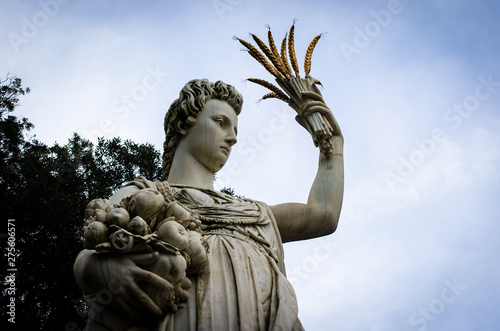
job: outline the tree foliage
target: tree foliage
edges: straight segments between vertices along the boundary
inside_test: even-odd
[[[123,184],[141,175],[153,180],[161,178],[160,153],[151,144],[139,144],[118,138],[108,140],[100,139],[94,144],[76,134],[64,145],[55,144],[51,147],[26,135],[34,126],[25,118],[19,118],[10,114],[19,106],[19,97],[29,92],[29,88],[23,89],[20,78],[8,77],[0,83],[0,191],[2,195],[0,202],[2,228],[0,232],[4,234],[0,239],[4,248],[7,219],[15,219],[16,269],[15,292],[16,306],[16,329],[31,330],[60,330],[69,325],[83,327],[85,323],[82,296],[74,280],[72,269],[75,257],[83,247],[80,231],[83,224],[84,209],[91,199],[108,197]],[[2,266],[0,275],[3,287],[0,301],[2,324],[9,318],[6,308],[10,296],[5,291],[7,259],[4,252],[1,257]]]
[[[19,104],[19,96],[24,95],[30,92],[30,88],[22,88],[22,79],[15,77],[11,77],[7,76],[4,80],[0,81],[0,116],[4,116],[4,113],[9,113],[13,111]]]
[[[230,195],[236,198],[244,198],[244,196],[235,193],[234,188],[228,187],[222,187],[224,188],[220,189],[220,192]]]

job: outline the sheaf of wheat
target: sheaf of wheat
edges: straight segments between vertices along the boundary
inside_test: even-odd
[[[250,35],[258,47],[253,46],[252,44],[240,38],[233,37],[243,45],[250,55],[260,63],[270,73],[274,76],[279,87],[263,79],[249,78],[248,81],[263,86],[272,92],[263,95],[262,100],[272,98],[279,99],[286,102],[300,114],[300,101],[302,98],[302,93],[308,91],[303,80],[300,77],[300,72],[295,50],[295,20],[283,40],[279,52],[275,43],[269,25],[268,27],[268,40],[269,46],[254,34]],[[329,138],[332,136],[333,131],[328,121],[319,113],[313,113],[308,117],[306,125],[311,132],[315,145],[320,147],[325,155],[331,155],[332,151],[331,143]],[[318,80],[310,76],[312,54],[322,34],[318,34],[310,43],[306,51],[304,61],[304,71],[305,77],[315,84],[322,85]]]
[[[243,45],[250,55],[260,63],[270,73],[277,79],[282,78],[289,79],[294,76],[292,73],[292,68],[295,76],[300,78],[300,73],[295,50],[294,30],[295,32],[295,20],[289,31],[283,40],[279,52],[275,42],[269,26],[268,27],[268,37],[269,47],[255,34],[250,35],[259,48],[246,41],[237,37],[233,37]],[[269,98],[277,98],[288,102],[289,98],[283,98],[287,95],[280,88],[269,82],[263,85],[262,80],[252,79],[247,80],[265,87],[273,92],[266,95]],[[323,34],[319,34],[311,41],[306,51],[304,61],[304,72],[306,77],[309,77],[311,66],[311,60],[314,49],[322,35]],[[314,83],[321,84],[318,80],[313,78]]]

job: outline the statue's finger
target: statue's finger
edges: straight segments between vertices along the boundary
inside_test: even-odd
[[[326,116],[327,116],[332,113],[330,111],[330,110],[323,105],[311,105],[313,106],[306,108],[308,109],[304,111],[303,116],[307,117],[311,115],[312,113],[317,112],[318,112]]]
[[[313,135],[313,131],[309,124],[305,119],[298,115],[295,118],[296,121],[303,127],[312,135]]]
[[[140,269],[134,271],[134,275],[136,279],[139,279],[151,284],[162,289],[169,290],[173,290],[174,286],[168,281],[157,275],[149,271],[142,269],[138,268]]]
[[[304,121],[301,117],[302,116],[297,115],[296,117],[295,115],[295,119],[297,122],[298,123],[303,127],[306,129],[307,129],[307,128]]]
[[[302,96],[305,98],[309,98],[315,100],[324,102],[322,95],[319,93],[319,89],[318,92],[307,91],[301,92]]]
[[[304,112],[304,116],[307,117],[311,115],[312,113],[317,112],[323,115],[330,124],[334,130],[334,132],[340,132],[340,129],[337,122],[330,109],[324,107],[324,106],[315,105],[308,108],[306,112]]]
[[[309,101],[305,103],[304,104],[302,107],[302,116],[307,115],[308,115],[312,112],[310,110],[311,108],[312,107],[321,107],[327,109],[329,108],[321,101]]]
[[[157,315],[161,315],[162,311],[146,293],[135,283],[130,283],[129,288],[131,292],[132,300],[131,300],[129,295],[124,295],[124,299],[125,298],[129,299],[125,302],[134,303],[136,307],[133,311],[138,311],[144,309],[152,313]]]
[[[157,252],[152,252],[154,253],[138,254],[130,254],[128,257],[131,261],[138,265],[148,265],[153,263],[157,261],[159,257],[159,253]]]

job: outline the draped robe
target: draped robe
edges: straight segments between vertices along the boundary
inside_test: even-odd
[[[209,247],[208,260],[208,268],[202,273],[190,278],[192,285],[190,289],[188,302],[175,313],[167,313],[158,324],[157,330],[179,331],[224,330],[304,330],[297,316],[298,310],[295,293],[285,274],[282,243],[276,221],[269,207],[264,203],[244,198],[237,198],[215,191],[187,186],[170,186],[165,182],[152,182],[142,180],[131,182],[140,188],[156,186],[161,191],[166,185],[178,203],[198,216],[202,222],[202,235]]]

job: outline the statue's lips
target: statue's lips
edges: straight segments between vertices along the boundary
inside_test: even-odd
[[[230,148],[225,146],[221,146],[221,150],[223,150],[226,155],[229,155],[230,153]]]

